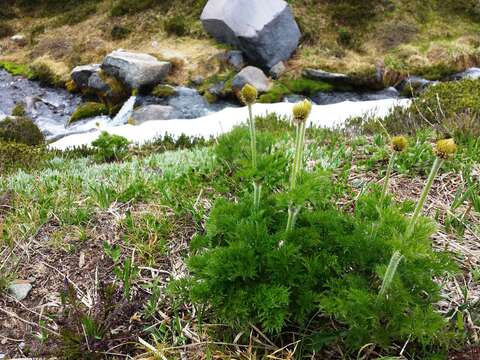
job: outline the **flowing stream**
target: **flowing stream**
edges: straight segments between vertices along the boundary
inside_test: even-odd
[[[68,93],[66,90],[42,87],[37,83],[18,76],[14,76],[0,69],[0,121],[10,114],[17,103],[23,103],[27,113],[44,133],[51,147],[62,149],[82,145],[89,145],[98,135],[101,130],[119,134],[134,142],[142,143],[153,139],[166,133],[176,136],[181,134],[210,137],[229,131],[232,127],[245,121],[247,114],[246,109],[229,102],[210,104],[194,89],[177,86],[175,95],[167,98],[159,98],[151,96],[133,96],[126,101],[117,115],[113,118],[101,116],[83,120],[67,126],[71,114],[82,102],[81,96]],[[386,89],[382,91],[371,93],[337,92],[316,94],[312,99],[316,104],[312,113],[311,122],[320,126],[332,126],[341,125],[348,117],[359,116],[369,113],[380,116],[386,115],[393,106],[407,106],[410,100],[398,99],[398,93],[393,89]],[[174,119],[149,121],[137,126],[127,124],[136,106],[152,104],[168,105],[173,108]],[[291,111],[292,103],[303,98],[299,95],[287,96],[283,103],[269,104],[256,104],[254,108],[256,114],[264,114],[268,112],[274,112],[287,117]]]

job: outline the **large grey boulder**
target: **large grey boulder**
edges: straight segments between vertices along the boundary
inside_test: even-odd
[[[132,89],[140,89],[157,85],[166,77],[171,68],[171,63],[160,61],[151,55],[139,53],[134,53],[121,50],[117,50],[106,56],[101,66],[105,73],[115,77],[125,85]]]
[[[261,69],[252,66],[248,66],[241,71],[233,78],[232,85],[232,89],[236,92],[240,91],[246,84],[250,84],[256,88],[258,92],[266,92],[270,89],[270,85],[271,85],[269,80]]]
[[[157,105],[146,105],[134,110],[131,117],[137,125],[147,121],[158,120],[165,120],[172,119],[176,117],[176,113],[175,109],[171,106]]]
[[[217,40],[234,46],[241,50],[252,63],[263,68],[269,69],[280,61],[287,60],[297,48],[301,35],[300,31],[290,8],[286,2],[282,0],[209,0],[204,9],[201,18],[205,30]]]
[[[97,74],[101,71],[101,64],[89,64],[87,65],[77,66],[72,70],[70,74],[71,78],[79,88],[83,89],[88,87],[90,78],[92,75]]]

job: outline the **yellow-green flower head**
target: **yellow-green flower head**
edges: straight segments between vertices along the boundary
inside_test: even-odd
[[[452,155],[456,152],[457,146],[455,143],[454,139],[450,138],[449,139],[445,139],[437,141],[436,145],[436,149],[435,151],[438,157],[445,159],[448,159],[450,155]]]
[[[300,123],[305,122],[308,118],[312,109],[312,104],[309,100],[305,100],[296,104],[293,108],[293,116],[294,120],[296,123]]]
[[[391,142],[392,149],[397,152],[401,152],[405,150],[408,144],[408,143],[407,139],[403,136],[394,136],[396,137],[392,137]]]
[[[254,104],[257,98],[258,94],[257,89],[253,86],[249,84],[246,84],[242,89],[240,93],[241,100],[246,104],[249,105]]]

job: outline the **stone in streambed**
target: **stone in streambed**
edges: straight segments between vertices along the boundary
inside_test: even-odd
[[[160,61],[154,57],[148,54],[128,52],[123,50],[117,50],[106,56],[101,66],[105,73],[116,78],[131,89],[142,89],[154,86],[162,82],[169,72],[171,68],[171,63]]]
[[[233,79],[232,84],[232,88],[235,93],[238,93],[246,84],[250,84],[256,88],[259,93],[266,92],[270,89],[271,85],[269,80],[261,69],[252,66],[248,66],[238,73]]]

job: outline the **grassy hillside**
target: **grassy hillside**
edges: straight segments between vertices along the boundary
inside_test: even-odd
[[[289,0],[303,34],[302,44],[288,65],[290,77],[299,74],[302,68],[309,66],[350,73],[369,74],[375,66],[385,67],[386,82],[395,82],[402,74],[413,73],[436,79],[479,62],[480,28],[480,11],[475,0],[452,1],[388,0],[368,0],[364,1],[342,0]],[[78,64],[99,61],[104,54],[118,47],[148,52],[165,59],[173,59],[180,70],[173,77],[173,81],[185,82],[191,74],[204,74],[218,71],[209,59],[224,47],[210,39],[203,31],[199,17],[206,0],[167,0],[67,1],[60,3],[52,0],[39,2],[24,0],[9,0],[8,5],[1,9],[3,34],[22,33],[28,37],[28,45],[24,48],[19,48],[10,43],[6,37],[0,41],[0,46],[4,49],[0,59],[27,63],[41,56],[66,69]]]

